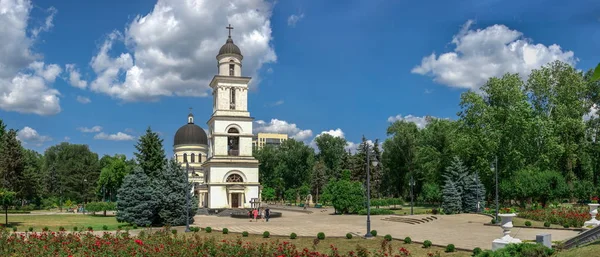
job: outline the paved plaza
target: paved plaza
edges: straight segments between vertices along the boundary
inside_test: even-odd
[[[202,227],[209,226],[217,230],[227,228],[232,232],[240,232],[247,231],[254,234],[261,234],[265,231],[269,231],[273,235],[289,236],[292,231],[300,236],[315,236],[319,232],[323,232],[328,236],[338,236],[342,237],[349,233],[357,235],[364,235],[366,231],[366,216],[352,215],[332,215],[333,209],[310,209],[314,211],[310,214],[299,212],[279,210],[272,210],[283,213],[283,217],[272,219],[268,222],[251,222],[247,219],[241,219],[226,217],[196,215],[194,225]],[[431,240],[433,244],[445,245],[453,243],[456,247],[471,249],[478,247],[485,249],[491,249],[491,244],[494,239],[502,237],[502,229],[497,226],[484,226],[483,224],[489,222],[490,218],[483,215],[469,214],[460,214],[456,215],[436,215],[437,219],[426,223],[415,225],[399,222],[382,220],[393,216],[387,215],[371,216],[371,229],[377,230],[380,237],[388,233],[395,238],[402,239],[408,236],[414,241],[421,242],[425,240]],[[561,241],[577,235],[578,231],[564,230],[524,228],[513,228],[511,235],[522,240],[535,240],[536,234],[550,233],[553,241]],[[416,215],[403,217],[422,218],[432,215]]]

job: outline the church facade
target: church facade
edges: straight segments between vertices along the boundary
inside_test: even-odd
[[[258,167],[260,163],[253,156],[253,119],[248,110],[248,84],[252,78],[242,76],[242,64],[243,56],[238,46],[234,44],[231,35],[231,26],[229,26],[230,32],[229,37],[216,56],[218,71],[210,83],[213,99],[213,113],[207,123],[208,127],[208,135],[198,126],[193,123],[193,114],[188,115],[188,123],[178,130],[174,139],[174,147],[175,157],[182,165],[190,167],[189,177],[194,184],[194,194],[198,197],[200,206],[211,209],[248,208],[256,207],[260,201],[261,187],[259,181]]]

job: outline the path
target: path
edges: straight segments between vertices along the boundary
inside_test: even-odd
[[[380,237],[388,233],[395,238],[402,239],[408,236],[414,241],[430,240],[435,244],[446,245],[452,243],[457,247],[471,249],[478,247],[485,249],[490,249],[493,240],[502,236],[502,231],[500,227],[482,225],[489,221],[489,217],[481,215],[464,214],[456,215],[437,215],[438,219],[424,224],[415,225],[399,222],[381,220],[392,216],[386,215],[371,216],[371,228],[377,230]],[[205,227],[209,226],[217,230],[227,228],[232,232],[246,232],[260,234],[265,231],[269,231],[273,235],[289,236],[292,231],[300,236],[315,236],[319,232],[323,232],[328,236],[345,236],[348,232],[363,236],[366,232],[366,216],[350,215],[330,215],[332,210],[328,208],[326,212],[315,212],[310,214],[288,211],[281,211],[284,217],[272,219],[268,222],[251,222],[247,219],[238,219],[223,217],[196,215],[194,226]],[[553,241],[562,241],[577,235],[578,231],[526,228],[513,228],[511,235],[522,240],[535,240],[536,234],[551,233]],[[414,215],[413,218],[422,218],[430,215]]]

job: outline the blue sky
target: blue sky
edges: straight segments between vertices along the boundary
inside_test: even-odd
[[[282,132],[310,144],[322,132],[345,137],[351,149],[364,133],[369,139],[386,139],[385,131],[391,120],[404,119],[423,125],[425,115],[455,119],[461,92],[477,88],[488,78],[515,71],[526,77],[529,71],[553,60],[563,60],[584,71],[594,67],[600,61],[600,3],[593,0],[553,1],[397,1],[393,0],[347,1],[300,0],[296,1],[224,0],[180,1],[50,1],[0,0],[0,23],[9,24],[0,30],[0,99],[0,117],[11,128],[20,129],[19,137],[26,147],[41,151],[63,141],[86,144],[100,154],[122,153],[132,156],[136,139],[149,126],[161,133],[168,155],[172,153],[173,134],[185,123],[189,107],[193,108],[197,124],[205,128],[213,107],[207,83],[216,72],[216,53],[227,37],[226,24],[234,25],[232,36],[244,55],[243,75],[254,77],[249,102],[250,114],[256,118],[255,131]]]

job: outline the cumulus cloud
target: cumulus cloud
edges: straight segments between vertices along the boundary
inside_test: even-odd
[[[254,122],[254,133],[264,132],[265,133],[276,133],[287,134],[289,137],[299,141],[304,141],[313,136],[312,130],[303,130],[297,127],[297,125],[292,123],[288,123],[287,121],[275,119],[271,119],[270,123],[262,120],[258,120]]]
[[[40,115],[54,115],[61,111],[59,96],[59,91],[51,87],[57,77],[63,70],[57,65],[44,63],[42,56],[33,51],[34,45],[40,33],[49,30],[53,27],[53,19],[57,9],[51,7],[47,10],[49,14],[41,27],[33,27],[28,25],[31,10],[33,6],[29,0],[7,0],[0,3],[0,40],[0,109],[23,113],[32,113]],[[28,28],[31,33],[27,34]]]
[[[90,89],[126,101],[153,101],[165,96],[207,96],[210,89],[208,84],[217,71],[215,57],[220,47],[226,42],[228,32],[224,27],[231,23],[235,28],[232,33],[233,40],[240,48],[244,57],[243,64],[245,76],[254,76],[253,81],[258,81],[256,74],[263,64],[276,61],[276,54],[270,43],[272,38],[270,19],[272,11],[272,3],[264,0],[241,0],[223,1],[219,0],[191,1],[159,0],[151,12],[145,15],[138,15],[126,28],[123,33],[116,31],[110,33],[90,63],[96,77],[89,85]],[[130,50],[115,56],[110,54],[113,44],[123,42]]]
[[[76,99],[79,103],[86,104],[91,103],[91,100],[87,97],[81,96],[77,96]]]
[[[90,128],[84,127],[79,127],[76,129],[84,133],[94,133],[102,131],[103,128],[100,126],[94,126]]]
[[[66,70],[69,75],[69,79],[68,81],[70,85],[81,89],[85,89],[87,86],[87,81],[81,79],[81,74],[80,74],[78,69],[76,69],[75,64],[66,64],[65,67]]]
[[[399,114],[397,115],[388,117],[387,121],[391,123],[396,122],[394,121],[399,121],[403,120],[408,122],[412,122],[416,124],[418,128],[423,128],[427,125],[431,118],[430,116],[415,116],[411,115],[403,116]]]
[[[136,139],[132,136],[122,132],[119,132],[115,134],[109,134],[102,132],[97,134],[94,137],[94,139],[104,140],[117,141],[128,141]]]
[[[39,134],[36,130],[30,127],[27,126],[17,132],[17,139],[21,141],[24,145],[30,144],[34,144],[36,146],[40,146],[44,143],[52,140],[52,138],[48,136],[44,136]]]
[[[278,101],[271,103],[266,104],[266,106],[271,107],[279,106],[280,105],[284,104],[284,101],[282,100],[278,100]]]
[[[297,23],[298,22],[302,19],[304,18],[304,13],[299,13],[301,14],[294,14],[289,16],[287,20],[287,22],[288,26],[293,27],[295,27]]]
[[[345,140],[345,135],[342,129],[338,128],[334,130],[323,131],[313,138],[313,140],[308,144],[316,150],[318,150],[318,148],[315,140],[316,138],[325,134],[328,134],[334,137],[344,138]],[[357,143],[347,140],[347,142],[345,148],[346,151],[350,151],[351,153],[355,153],[360,143],[361,142]],[[367,144],[371,146],[375,145],[374,144],[372,140],[367,140]]]
[[[518,73],[524,78],[528,76],[532,69],[536,69],[552,61],[559,60],[574,65],[577,61],[572,51],[563,51],[559,45],[553,44],[548,46],[541,44],[534,44],[532,40],[524,37],[522,32],[510,29],[504,25],[497,24],[483,29],[471,30],[474,21],[468,20],[458,34],[454,36],[451,42],[455,47],[454,51],[445,53],[438,56],[434,53],[423,58],[420,64],[412,69],[412,73],[432,76],[437,83],[460,88],[477,89],[491,77],[499,77],[508,72],[513,73]]]
[[[63,140],[63,141],[67,142],[68,140],[69,142],[71,138],[67,136],[65,136]]]

